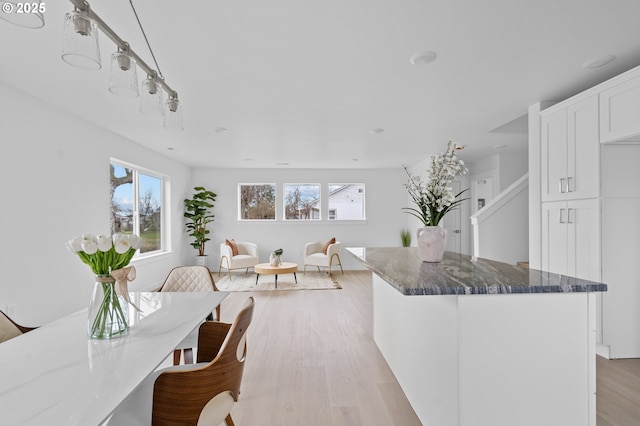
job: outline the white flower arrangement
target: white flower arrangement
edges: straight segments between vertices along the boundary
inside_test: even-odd
[[[416,217],[426,226],[437,226],[445,214],[457,207],[461,202],[467,199],[458,199],[468,188],[454,195],[450,184],[457,176],[465,174],[468,170],[463,161],[457,158],[455,154],[455,144],[450,140],[444,153],[431,156],[431,164],[427,174],[427,182],[423,181],[420,176],[412,175],[405,165],[404,169],[410,180],[404,185],[418,208],[402,208],[408,213]]]
[[[128,265],[137,250],[142,247],[144,241],[138,236],[131,234],[115,234],[111,237],[104,235],[83,234],[82,236],[71,239],[66,244],[70,251],[77,254],[84,263],[90,266],[94,274],[99,275],[109,275],[111,271],[120,269]]]

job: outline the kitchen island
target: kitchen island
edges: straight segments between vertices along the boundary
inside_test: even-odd
[[[512,426],[574,426],[595,425],[595,294],[608,288],[603,284],[448,252],[441,263],[420,262],[416,248],[373,248],[351,247],[346,250],[373,272],[373,297],[374,339],[424,426]]]

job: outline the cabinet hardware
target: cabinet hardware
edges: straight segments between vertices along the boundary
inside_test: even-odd
[[[561,193],[565,193],[564,189],[564,185],[563,182],[567,179],[563,178],[560,178],[559,181],[559,192]]]
[[[559,223],[565,223],[565,221],[563,219],[563,213],[565,209],[560,209],[559,219]]]
[[[575,187],[573,184],[573,190],[572,187],[571,181],[572,182],[574,178],[572,177],[567,177],[567,183],[566,192],[573,192],[575,191]]]
[[[568,208],[567,211],[567,223],[569,224],[573,224],[575,220],[575,209],[573,208]],[[572,215],[572,210],[573,212],[574,220],[571,219]]]

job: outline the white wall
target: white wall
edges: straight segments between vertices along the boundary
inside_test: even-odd
[[[403,187],[405,172],[401,169],[350,170],[336,169],[197,169],[193,171],[193,184],[203,186],[217,194],[214,210],[215,218],[211,228],[211,241],[207,243],[206,252],[209,257],[208,266],[213,270],[217,270],[219,265],[219,245],[227,239],[258,243],[261,262],[267,262],[271,251],[280,248],[284,249],[283,260],[303,264],[303,251],[305,243],[315,241],[325,241],[333,237],[340,241],[343,247],[354,246],[401,246],[400,232],[406,225],[406,215],[400,208],[407,206],[406,193]],[[324,219],[319,221],[282,221],[282,187],[283,183],[315,183],[321,185],[321,194],[326,201],[327,183],[365,183],[366,221],[326,221],[326,205],[322,207]],[[276,183],[277,205],[276,221],[238,221],[238,187],[239,183]],[[341,257],[344,269],[362,269],[361,265],[343,250]]]
[[[523,176],[490,202],[482,209],[473,215],[471,219],[474,231],[474,256],[495,260],[511,264],[528,260],[528,235],[529,231],[528,222],[529,218],[528,211],[528,176]]]
[[[188,168],[121,137],[54,108],[8,86],[0,84],[0,136],[5,153],[0,160],[0,178],[3,202],[0,224],[0,266],[3,276],[0,288],[0,310],[9,308],[16,320],[27,325],[38,325],[87,306],[94,278],[89,268],[65,248],[66,240],[84,233],[109,233],[109,160],[114,157],[170,176],[173,195],[168,213],[172,215],[173,231],[171,236],[174,252],[168,255],[135,264],[139,275],[130,287],[135,290],[152,287],[162,282],[170,268],[186,261],[188,246],[183,232],[182,201],[191,191],[190,172]]]
[[[503,153],[499,154],[499,163],[500,191],[503,191],[528,172],[528,155],[527,151],[520,151],[522,152]]]

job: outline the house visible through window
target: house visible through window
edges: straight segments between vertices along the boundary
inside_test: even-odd
[[[239,184],[239,216],[240,220],[275,220],[276,202],[276,188],[275,184]]]
[[[140,254],[146,254],[163,251],[163,217],[162,213],[164,178],[151,172],[115,162],[110,163],[111,209],[111,232],[135,234],[143,238],[144,244],[140,250]]]
[[[349,183],[345,184],[328,184],[328,202],[329,220],[362,220],[366,219],[365,208],[365,185],[357,183]]]
[[[320,185],[316,184],[284,184],[283,188],[284,204],[284,218],[287,220],[319,220],[321,217],[320,189]]]

